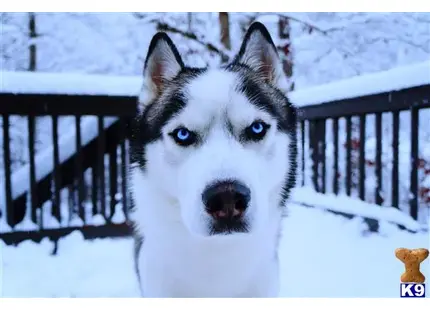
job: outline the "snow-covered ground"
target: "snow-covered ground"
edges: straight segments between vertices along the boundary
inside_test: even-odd
[[[281,273],[281,296],[286,297],[399,297],[399,282],[404,266],[394,255],[395,249],[399,247],[415,248],[420,247],[429,248],[429,232],[421,232],[414,234],[399,230],[396,226],[382,222],[380,234],[368,233],[361,217],[357,217],[351,220],[339,215],[335,215],[318,208],[308,208],[292,203],[287,216],[284,221],[283,237],[280,248]],[[7,297],[138,297],[137,282],[133,272],[132,255],[132,240],[128,238],[120,239],[102,239],[91,241],[84,241],[80,233],[76,232],[59,241],[57,256],[52,256],[53,244],[45,239],[39,245],[26,240],[17,247],[5,246],[0,240],[1,266],[0,296]],[[421,264],[422,273],[430,280],[430,258]]]

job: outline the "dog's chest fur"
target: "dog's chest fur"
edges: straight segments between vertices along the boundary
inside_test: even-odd
[[[278,289],[278,263],[274,247],[268,240],[266,244],[255,244],[255,239],[244,237],[242,241],[236,237],[234,240],[215,240],[211,242],[198,240],[188,235],[185,229],[179,226],[174,229],[170,228],[169,233],[160,231],[161,235],[156,238],[152,238],[143,244],[140,259],[141,276],[143,295],[149,297],[275,297]]]
[[[275,216],[269,230],[262,230],[251,234],[202,237],[191,235],[180,219],[180,212],[175,204],[170,204],[160,195],[155,194],[148,182],[138,173],[133,173],[132,182],[142,189],[134,192],[133,199],[140,207],[135,211],[135,215],[142,219],[139,230],[145,232],[145,237],[138,256],[139,274],[143,297],[276,297],[278,290],[278,274],[277,239],[273,237],[279,232],[280,223]],[[160,226],[160,221],[165,224]]]

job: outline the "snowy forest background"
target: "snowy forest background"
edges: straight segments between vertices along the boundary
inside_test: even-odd
[[[156,30],[168,31],[188,65],[197,66],[215,66],[230,59],[238,49],[245,31],[252,21],[260,20],[268,27],[282,57],[292,91],[300,90],[343,79],[430,60],[430,13],[425,13],[0,13],[0,68],[6,71],[23,71],[100,74],[118,76],[140,75],[149,43]],[[430,205],[430,129],[425,120],[430,120],[430,111],[422,111],[420,125],[420,210],[428,209]],[[26,118],[14,116],[11,120],[11,130],[12,172],[29,162],[27,148],[28,130]],[[401,203],[407,206],[409,182],[409,130],[402,128],[399,139],[406,144],[400,147],[401,183]],[[37,118],[36,153],[51,144],[51,118]],[[372,145],[374,145],[373,129],[365,131],[370,138],[366,143],[367,169],[373,169]],[[383,143],[384,176],[389,176],[390,146],[390,139],[385,139]],[[60,121],[60,135],[66,132],[75,119],[63,116]],[[389,115],[384,120],[384,135],[391,136]],[[372,200],[374,187],[370,178],[368,185],[370,202]],[[2,138],[0,134],[0,158],[3,158]],[[383,182],[384,189],[389,194],[389,184]],[[3,163],[0,163],[0,175],[3,179]],[[330,151],[330,138],[326,149]]]
[[[251,22],[257,19],[265,23],[270,30],[277,45],[291,56],[292,68],[291,77],[295,90],[367,73],[380,71],[425,60],[430,56],[430,13],[224,13],[118,13],[0,13],[2,35],[0,60],[2,70],[25,71],[98,73],[113,75],[131,75],[140,74],[149,41],[156,30],[164,30],[170,33],[189,65],[216,65],[222,61],[223,56],[230,57],[238,48],[244,33]],[[221,38],[223,19],[227,18],[229,29],[228,39]],[[289,24],[279,33],[278,23],[281,18]]]

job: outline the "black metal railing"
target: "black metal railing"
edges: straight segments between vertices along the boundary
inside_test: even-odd
[[[306,106],[299,108],[299,122],[298,131],[299,137],[301,185],[312,185],[316,191],[326,194],[328,185],[332,193],[339,194],[341,182],[343,186],[343,193],[350,197],[354,194],[359,199],[373,202],[379,205],[385,203],[396,208],[404,209],[405,205],[400,199],[400,168],[405,168],[402,177],[408,177],[409,185],[403,196],[408,200],[409,213],[413,219],[418,219],[419,207],[429,208],[430,202],[427,195],[428,191],[420,181],[430,174],[430,163],[419,157],[419,144],[421,140],[423,149],[430,143],[421,133],[420,128],[430,128],[430,84],[406,89]],[[410,162],[407,169],[399,161],[400,149],[401,145],[409,149]],[[392,123],[391,134],[383,132],[384,120]],[[370,146],[375,156],[367,157],[366,144],[370,142],[374,144]],[[409,132],[409,140],[400,140],[399,133]],[[391,148],[383,150],[383,141],[390,142]],[[384,154],[393,155],[387,160],[383,160]],[[306,176],[308,167],[310,171],[311,181]],[[366,188],[367,180],[375,180]],[[343,145],[339,142],[341,137],[346,141]],[[327,165],[327,158],[331,158],[331,165]],[[342,121],[344,130],[339,130]],[[383,170],[392,172],[383,175]],[[400,129],[401,124],[406,128]]]
[[[4,174],[0,180],[0,193],[4,192],[4,198],[0,200],[0,224],[7,225],[8,229],[0,229],[0,238],[9,244],[28,239],[37,240],[47,237],[55,240],[75,230],[80,230],[87,238],[111,236],[125,236],[131,231],[127,221],[127,211],[130,204],[127,194],[127,181],[129,124],[136,111],[136,97],[44,94],[20,94],[0,93],[0,114],[2,118]],[[338,194],[342,193],[379,204],[387,203],[391,206],[402,209],[405,205],[401,198],[400,182],[404,176],[400,170],[400,145],[410,145],[410,168],[407,172],[408,183],[407,212],[417,220],[419,205],[428,206],[430,201],[419,197],[425,191],[419,180],[419,176],[430,172],[430,163],[423,163],[419,155],[419,143],[423,138],[420,131],[420,114],[430,108],[430,85],[301,107],[299,111],[298,120],[300,176],[302,186],[312,185],[317,192]],[[17,168],[12,169],[11,140],[12,117],[21,116],[20,122],[28,123],[28,162]],[[35,151],[35,143],[37,139],[37,122],[40,118],[49,119],[52,125],[51,135],[52,147],[45,150]],[[74,118],[71,126],[72,136],[64,145],[66,132],[59,132],[59,125],[63,117]],[[403,141],[399,133],[405,114],[410,118],[409,141]],[[374,156],[369,159],[365,143],[371,137],[374,145]],[[382,130],[388,119],[392,123],[390,136]],[[389,151],[383,147],[388,136],[392,137]],[[430,122],[427,117],[421,117],[421,127]],[[119,205],[123,217],[114,218]],[[83,123],[91,124],[90,129],[81,127]],[[369,186],[366,181],[372,178],[376,181]],[[392,155],[388,161],[383,155],[388,153]],[[48,204],[50,209],[47,215],[45,208]],[[390,183],[389,194],[385,183]]]
[[[126,187],[127,180],[129,120],[135,114],[136,104],[136,97],[112,97],[108,96],[11,94],[0,93],[0,112],[2,116],[4,173],[4,188],[5,198],[0,209],[3,225],[8,227],[0,229],[0,238],[9,243],[15,243],[27,239],[39,240],[45,237],[56,239],[76,229],[80,230],[89,237],[123,235],[128,233],[127,212],[129,205]],[[12,172],[10,120],[12,116],[22,116],[18,121],[28,123],[28,163]],[[40,118],[52,124],[52,149],[35,151],[35,141],[37,134],[35,123]],[[74,118],[72,139],[64,140],[65,132],[59,133],[60,119],[65,116]],[[124,219],[112,219],[119,205]],[[90,125],[85,132],[82,128],[83,123]],[[50,212],[46,214],[46,204],[50,205]],[[71,147],[73,143],[73,152],[67,152]],[[53,221],[59,225],[52,225]],[[47,217],[50,223],[46,223]]]

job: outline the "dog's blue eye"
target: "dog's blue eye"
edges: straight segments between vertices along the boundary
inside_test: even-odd
[[[178,145],[184,146],[188,146],[192,144],[196,141],[196,135],[192,132],[186,128],[182,127],[175,129],[174,131],[169,134],[175,141]]]
[[[245,140],[257,141],[263,139],[267,132],[267,131],[270,127],[271,126],[261,121],[255,121],[255,122],[250,125],[250,126],[245,129],[244,136]]]
[[[256,134],[260,134],[264,129],[264,127],[262,123],[260,122],[256,122],[258,123],[254,123],[251,127],[252,131]]]
[[[188,130],[183,128],[182,128],[178,130],[176,135],[179,140],[183,141],[189,138],[190,134]]]

